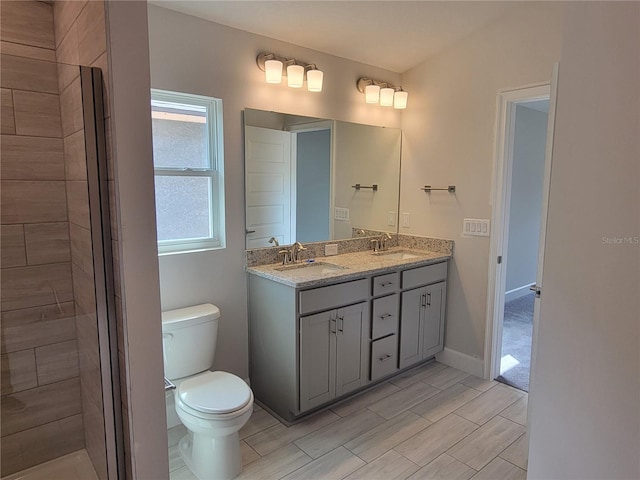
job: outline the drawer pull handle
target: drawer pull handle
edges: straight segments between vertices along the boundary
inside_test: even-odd
[[[394,285],[393,284],[393,282],[383,282],[379,285],[382,287],[386,287]]]
[[[391,353],[386,355],[382,355],[384,356],[379,357],[379,361],[383,362],[386,361],[392,357]]]
[[[386,313],[379,316],[379,318],[383,320],[393,316],[392,314]]]

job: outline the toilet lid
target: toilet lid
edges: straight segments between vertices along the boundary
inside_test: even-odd
[[[229,413],[240,409],[248,403],[251,397],[251,390],[243,380],[232,374],[220,371],[208,372],[182,382],[178,388],[179,398],[188,406],[196,410],[207,413]]]

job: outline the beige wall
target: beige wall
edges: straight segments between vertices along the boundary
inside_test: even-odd
[[[149,12],[150,51],[152,87],[211,96],[222,99],[224,108],[225,178],[227,248],[223,250],[160,257],[162,308],[166,310],[206,302],[217,304],[222,313],[214,368],[236,373],[244,378],[248,376],[248,341],[246,276],[243,269],[245,237],[244,230],[244,167],[242,109],[250,108],[394,127],[399,127],[400,116],[397,111],[366,105],[355,84],[360,75],[399,83],[399,75],[388,72],[264,37],[233,29],[150,5]],[[317,94],[264,83],[264,74],[255,65],[255,57],[262,51],[268,51],[316,63],[325,73],[324,92]]]
[[[640,123],[640,3],[585,3],[570,6],[565,24],[559,73],[558,96],[539,327],[529,403],[530,434],[529,479],[628,479],[640,477],[640,304]]]
[[[403,86],[410,92],[409,106],[402,116],[403,142],[401,182],[401,212],[411,213],[411,228],[400,227],[400,232],[446,238],[455,241],[454,255],[449,269],[445,342],[446,348],[460,353],[481,372],[485,334],[489,243],[489,237],[461,237],[463,218],[491,218],[492,173],[494,156],[494,129],[497,93],[501,90],[550,81],[553,64],[559,59],[562,24],[562,6],[551,3],[536,3],[490,25],[403,75]],[[426,184],[437,186],[457,185],[456,195],[436,191],[428,195],[419,189]]]

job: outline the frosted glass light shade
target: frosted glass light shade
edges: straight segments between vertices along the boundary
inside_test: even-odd
[[[282,77],[282,73],[283,63],[278,60],[266,60],[265,63],[265,78],[267,83],[272,83],[277,84],[281,83]]]
[[[399,109],[406,109],[407,105],[408,96],[408,92],[404,91],[397,91],[399,92],[395,92],[394,99],[394,108]]]
[[[368,103],[378,103],[379,99],[380,91],[380,87],[377,85],[369,85],[365,87],[365,102]]]
[[[393,106],[394,100],[394,89],[390,88],[382,88],[380,91],[380,105],[383,106]]]
[[[299,88],[303,87],[304,73],[304,67],[299,65],[288,65],[287,67],[287,71],[288,87]]]
[[[315,69],[307,71],[307,85],[308,91],[313,92],[318,92],[322,91],[323,81],[323,72],[319,70]]]

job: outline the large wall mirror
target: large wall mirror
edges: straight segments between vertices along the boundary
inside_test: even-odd
[[[312,242],[351,238],[359,229],[397,232],[400,177],[401,131],[397,129],[371,126],[320,118],[307,117],[250,109],[244,109],[245,149],[246,248],[273,246],[267,242],[272,236],[282,245],[295,242]]]

